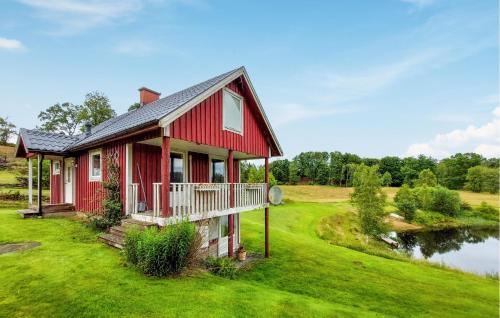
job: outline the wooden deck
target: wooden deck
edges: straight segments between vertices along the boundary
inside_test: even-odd
[[[42,206],[42,217],[54,217],[67,216],[71,216],[76,214],[74,204],[65,203],[63,204],[47,204]],[[36,206],[29,209],[19,210],[16,212],[23,218],[28,218],[39,217],[39,215]]]

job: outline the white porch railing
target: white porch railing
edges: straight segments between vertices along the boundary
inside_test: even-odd
[[[233,213],[250,210],[266,206],[266,191],[267,187],[265,183],[257,183],[253,184],[241,183],[172,183],[170,194],[170,207],[173,217],[179,218],[184,217],[200,219],[211,215],[222,214],[233,209]],[[153,216],[157,217],[161,217],[161,183],[153,183]],[[234,207],[230,208],[230,191],[232,187],[234,194]]]
[[[131,211],[131,213],[137,213],[138,211],[138,183],[133,183],[129,185],[130,202],[129,211]]]

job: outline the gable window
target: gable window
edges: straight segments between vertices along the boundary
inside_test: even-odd
[[[101,151],[100,149],[98,150],[90,151],[89,154],[89,180],[92,181],[101,181],[102,169],[102,160]]]
[[[54,161],[53,164],[53,175],[59,175],[60,173],[60,161]]]
[[[223,128],[230,131],[241,134],[243,133],[243,106],[242,97],[235,94],[224,88],[223,93]]]

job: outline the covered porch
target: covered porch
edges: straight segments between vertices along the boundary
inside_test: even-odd
[[[139,142],[127,144],[126,159],[126,194],[125,211],[131,218],[163,225],[183,219],[195,221],[244,212],[267,207],[267,183],[240,183],[239,168],[239,160],[258,159],[264,159],[267,163],[267,158],[257,158],[247,154],[226,149],[207,146],[163,136]]]

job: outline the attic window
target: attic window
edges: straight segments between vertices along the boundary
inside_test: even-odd
[[[89,181],[101,181],[101,168],[102,164],[101,155],[101,150],[99,149],[97,150],[89,151]]]
[[[54,161],[53,164],[53,175],[59,175],[60,173],[60,161]]]
[[[231,131],[236,133],[243,134],[243,108],[242,97],[235,94],[224,88],[223,95],[223,129]]]

